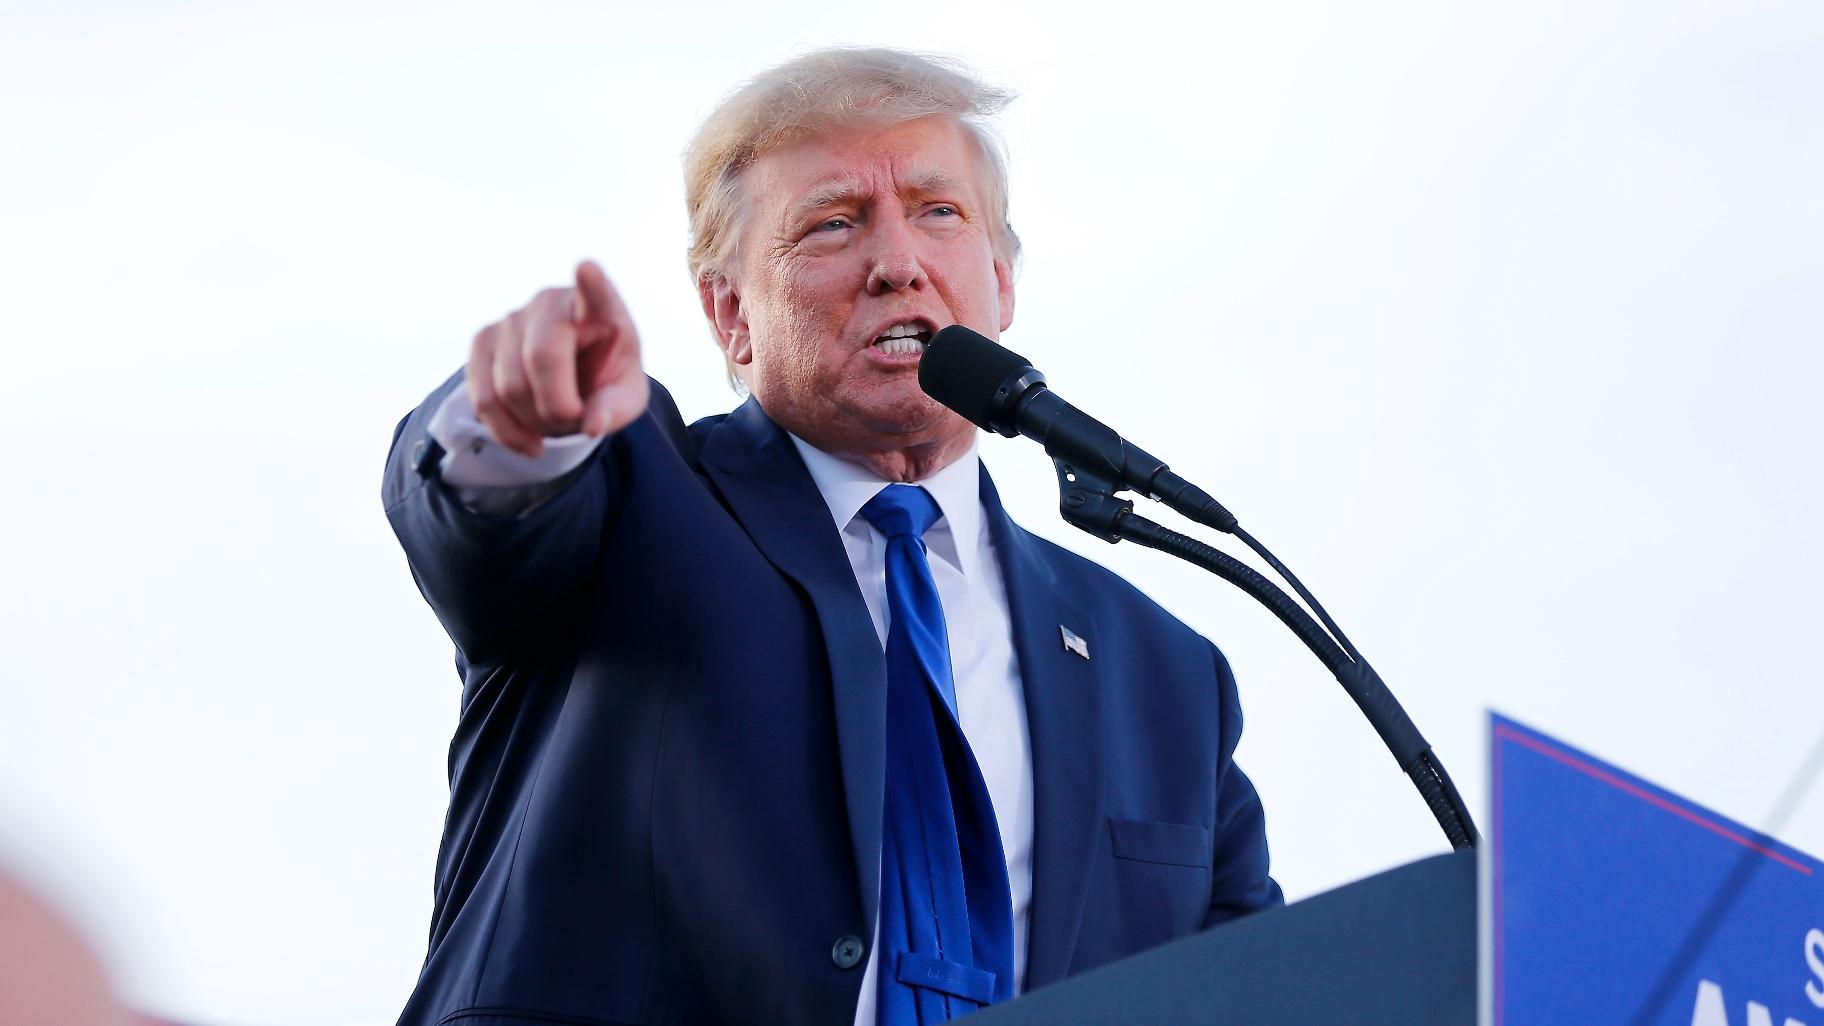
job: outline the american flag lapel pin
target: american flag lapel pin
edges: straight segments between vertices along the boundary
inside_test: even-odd
[[[1060,624],[1059,628],[1064,649],[1086,660],[1090,658],[1086,640],[1068,628]]]

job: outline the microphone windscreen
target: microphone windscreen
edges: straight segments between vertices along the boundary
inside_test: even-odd
[[[936,332],[921,356],[918,371],[919,384],[928,395],[983,428],[994,430],[992,423],[998,393],[1002,386],[1031,366],[1026,359],[965,326],[953,325]]]

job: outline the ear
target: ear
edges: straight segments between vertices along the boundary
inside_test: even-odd
[[[1011,265],[1007,259],[997,256],[994,260],[994,268],[997,281],[997,289],[1000,311],[999,331],[1004,332],[1010,327],[1014,316],[1015,302],[1014,277]]]
[[[752,359],[751,337],[741,303],[740,296],[733,283],[723,275],[704,275],[698,282],[701,305],[718,342],[731,366],[751,364]]]

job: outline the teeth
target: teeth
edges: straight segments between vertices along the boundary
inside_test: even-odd
[[[890,335],[875,343],[876,347],[888,356],[903,356],[920,354],[925,346],[917,339],[912,337],[898,337]]]
[[[921,354],[925,344],[918,338],[926,332],[916,323],[902,323],[891,327],[885,331],[873,343],[883,354],[891,356],[909,356]]]

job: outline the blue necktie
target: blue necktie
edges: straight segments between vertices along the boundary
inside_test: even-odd
[[[922,487],[887,485],[860,513],[887,538],[886,581],[890,619],[887,644],[888,698],[878,960],[880,1026],[921,1026],[940,1023],[1013,996],[1013,959],[1011,899],[1000,835],[983,778],[958,724],[944,615],[928,564],[922,535],[939,517],[938,505]]]

